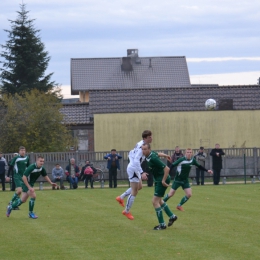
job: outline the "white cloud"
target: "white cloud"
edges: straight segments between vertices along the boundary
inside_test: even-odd
[[[191,84],[208,84],[229,85],[253,85],[257,84],[258,79],[260,76],[260,70],[258,71],[247,72],[235,73],[230,73],[216,74],[196,75],[190,75],[190,78]]]
[[[187,62],[216,62],[233,61],[260,61],[260,57],[216,57],[214,58],[186,58]]]

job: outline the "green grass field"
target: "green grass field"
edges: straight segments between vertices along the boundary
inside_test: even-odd
[[[0,242],[1,246],[0,259],[4,260],[23,259],[117,259],[193,259],[218,259],[259,259],[260,253],[259,239],[260,213],[259,201],[260,184],[249,184],[221,185],[217,186],[209,185],[193,187],[193,197],[184,205],[185,213],[175,210],[176,205],[184,194],[182,190],[178,190],[174,197],[169,200],[168,204],[179,218],[172,227],[159,231],[154,231],[153,227],[158,223],[151,201],[153,194],[153,188],[145,187],[139,193],[132,209],[135,220],[131,221],[121,214],[123,208],[115,201],[115,197],[123,192],[127,188],[123,187],[115,189],[104,188],[68,190],[36,190],[37,196],[35,211],[39,218],[35,220],[28,218],[28,202],[20,206],[21,210],[12,212],[10,218],[5,217],[6,206],[13,193],[9,191],[0,193],[0,203],[2,211]],[[167,222],[168,218],[164,215]]]

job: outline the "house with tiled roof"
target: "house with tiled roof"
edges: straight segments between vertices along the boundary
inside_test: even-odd
[[[80,95],[80,103],[64,108],[64,113],[70,118],[84,122],[85,126],[93,127],[93,136],[87,137],[94,140],[95,151],[107,150],[115,145],[126,151],[130,148],[130,144],[121,144],[113,134],[118,128],[121,132],[125,132],[136,141],[140,138],[140,129],[158,129],[154,121],[159,112],[164,119],[163,123],[174,131],[176,124],[180,127],[178,131],[178,137],[183,130],[193,126],[181,121],[182,118],[187,117],[186,112],[192,113],[193,118],[199,118],[204,120],[201,124],[211,121],[215,124],[226,116],[230,118],[230,113],[236,117],[233,127],[242,127],[238,124],[244,116],[243,113],[235,113],[235,111],[259,111],[260,85],[242,86],[220,86],[216,84],[208,85],[191,85],[186,58],[182,56],[162,57],[139,57],[137,49],[127,49],[127,56],[111,58],[89,58],[71,59],[71,94]],[[209,137],[199,122],[194,124],[199,127],[195,131],[198,135],[186,142],[184,137],[181,145],[187,145],[196,147],[202,144],[204,139],[208,141]],[[209,98],[214,98],[217,102],[216,113],[206,113],[204,103]],[[246,139],[241,135],[228,141],[229,136],[223,138],[226,146],[241,147],[239,139]],[[156,148],[160,149],[169,142],[161,139],[160,144],[155,143]],[[181,141],[175,139],[171,146],[166,148],[172,148]],[[211,139],[215,141],[215,132],[208,129],[211,133]],[[141,123],[146,121],[149,116],[149,123]],[[135,119],[129,120],[133,114]],[[229,113],[219,113],[227,110]],[[130,129],[133,125],[136,129]],[[249,144],[253,142],[251,137]],[[138,131],[137,135],[132,133]],[[258,114],[253,117],[258,118]],[[77,127],[82,127],[76,123]]]

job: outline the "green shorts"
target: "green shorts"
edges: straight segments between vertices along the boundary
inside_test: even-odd
[[[164,197],[165,192],[167,188],[168,187],[163,186],[161,181],[156,181],[155,184],[154,196],[159,197]],[[170,180],[170,176],[168,176],[166,180],[166,183],[169,184],[171,179]]]
[[[15,184],[16,188],[21,187],[22,187],[23,181],[22,182],[22,177],[18,174],[14,174],[14,177],[13,177]]]
[[[190,184],[188,179],[182,181],[176,180],[174,180],[172,185],[172,189],[175,190],[176,190],[180,187],[182,187],[183,190],[189,188],[190,188]]]
[[[23,182],[22,185],[22,191],[26,193],[27,193],[29,189],[28,188]],[[32,188],[33,186],[33,184],[29,183]]]

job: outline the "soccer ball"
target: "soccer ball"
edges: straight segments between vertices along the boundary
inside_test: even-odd
[[[216,101],[213,99],[208,99],[207,101],[206,99],[205,106],[207,110],[214,110],[216,106]]]

